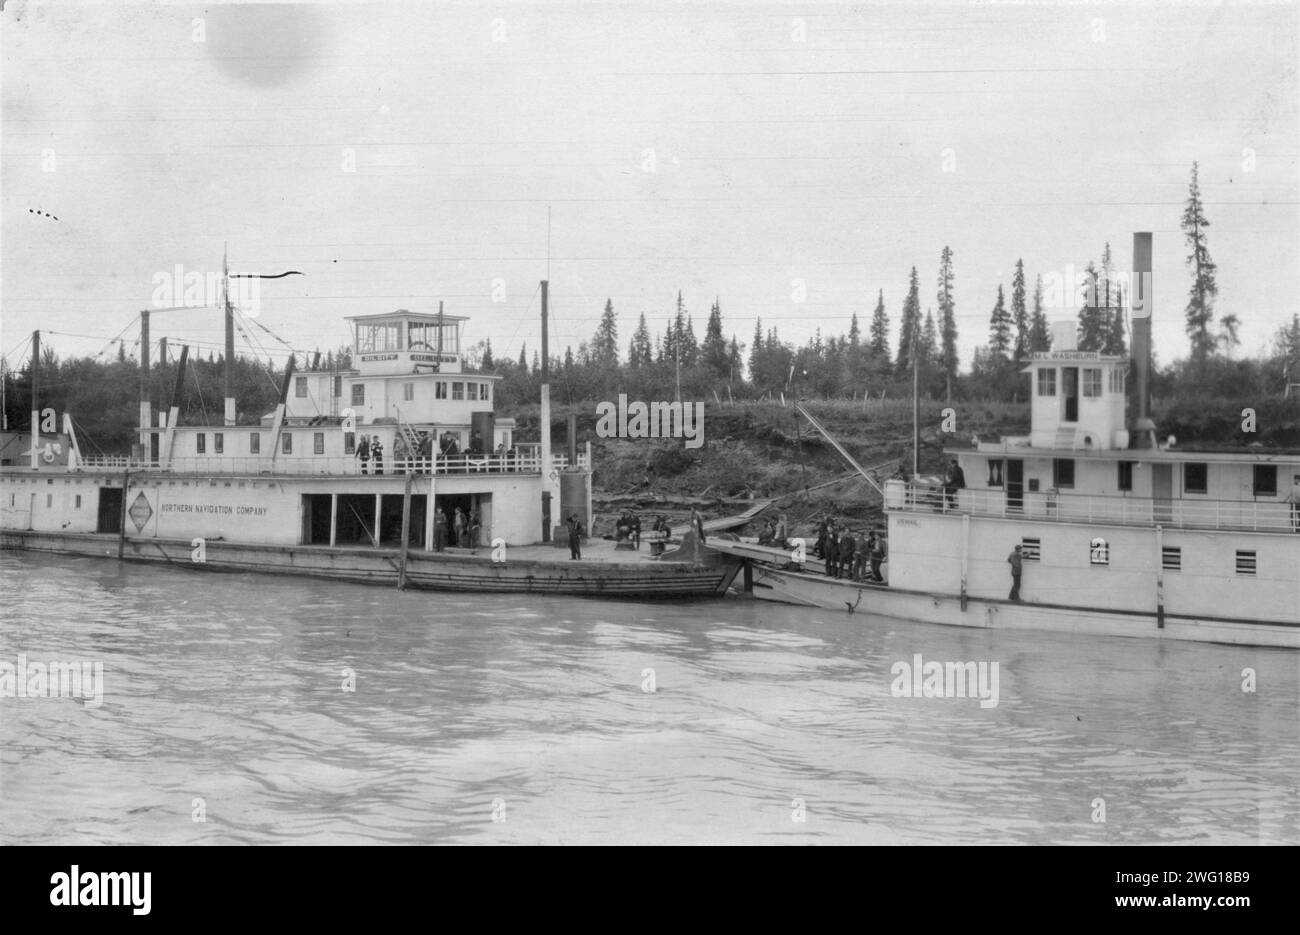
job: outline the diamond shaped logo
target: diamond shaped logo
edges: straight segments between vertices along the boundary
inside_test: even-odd
[[[130,508],[128,514],[134,523],[138,532],[142,531],[145,525],[153,514],[153,510],[143,492],[140,492]]]

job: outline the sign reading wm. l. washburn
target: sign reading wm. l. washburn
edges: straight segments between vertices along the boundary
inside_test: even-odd
[[[646,402],[638,401],[628,402],[626,394],[619,394],[617,404],[606,401],[596,404],[596,434],[602,438],[683,438],[687,449],[700,448],[704,443],[704,406],[703,402],[685,403]]]

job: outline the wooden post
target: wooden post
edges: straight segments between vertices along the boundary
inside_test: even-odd
[[[1165,623],[1163,576],[1163,527],[1158,524],[1155,528],[1156,562],[1156,588],[1157,610],[1157,629],[1164,629]]]
[[[968,567],[969,545],[970,517],[967,513],[961,517],[962,529],[960,595],[960,605],[963,612],[967,611],[968,601]]]
[[[381,543],[382,500],[382,493],[375,494],[375,519],[374,532],[372,537],[375,547],[379,547]]]
[[[331,520],[329,546],[333,547],[336,546],[338,506],[338,493],[331,493]]]
[[[398,586],[399,590],[406,588],[406,573],[409,542],[410,512],[412,483],[415,475],[407,473],[403,499],[401,533],[401,546],[399,566]]]
[[[120,521],[118,551],[118,558],[120,562],[124,557],[124,547],[126,523],[128,516],[127,507],[129,476],[129,469],[123,472],[123,490],[120,514]]]

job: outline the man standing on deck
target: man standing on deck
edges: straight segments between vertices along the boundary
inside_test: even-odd
[[[858,546],[858,541],[854,536],[851,528],[847,528],[840,545],[839,566],[839,578],[852,578],[853,566]]]
[[[706,538],[703,518],[698,509],[692,507],[690,520],[691,528],[695,531],[700,545],[705,544]]]
[[[1010,601],[1021,602],[1020,591],[1023,564],[1022,545],[1016,545],[1008,560],[1011,566],[1011,572],[1013,583],[1009,597]]]
[[[571,514],[567,522],[571,560],[576,560],[581,559],[581,537],[583,533],[583,527],[576,514]]]
[[[435,508],[434,519],[434,547],[436,552],[441,552],[445,549],[447,534],[447,522],[445,512],[439,507]]]
[[[886,540],[881,530],[874,530],[875,540],[870,553],[871,573],[872,580],[882,584],[884,580],[881,574],[881,565],[886,557],[887,551]]]
[[[948,510],[956,507],[956,492],[965,487],[964,472],[955,459],[950,461],[949,469],[944,481],[944,487],[945,505]]]
[[[370,453],[374,463],[374,474],[380,475],[384,474],[383,457],[384,451],[381,440],[376,436],[371,444]]]
[[[361,474],[367,474],[369,465],[370,453],[370,443],[368,435],[361,435],[356,451],[356,456],[360,463]]]

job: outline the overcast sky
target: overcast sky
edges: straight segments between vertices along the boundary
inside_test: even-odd
[[[962,366],[985,340],[998,283],[1008,286],[1018,256],[1032,278],[1082,268],[1109,240],[1121,269],[1129,264],[1132,231],[1155,232],[1155,353],[1162,362],[1187,354],[1182,317],[1190,281],[1179,223],[1192,162],[1198,160],[1220,290],[1217,309],[1243,320],[1241,353],[1257,353],[1298,307],[1300,230],[1297,97],[1297,5],[931,5],[708,3],[314,3],[291,6],[37,4],[8,0],[0,16],[3,56],[0,348],[14,364],[35,327],[63,354],[98,352],[155,298],[157,275],[218,270],[227,241],[232,271],[307,273],[262,285],[259,321],[300,350],[349,343],[342,317],[403,308],[468,315],[467,343],[490,337],[498,356],[539,346],[537,282],[550,275],[554,354],[591,336],[607,296],[616,308],[623,352],[642,311],[656,333],[670,317],[680,288],[701,337],[711,302],[720,299],[726,330],[748,344],[758,315],[790,342],[845,331],[855,311],[866,326],[881,288],[896,332],[910,267],[919,268],[923,308],[934,307],[939,251],[953,247]],[[157,314],[152,335],[219,346],[222,325],[215,309]],[[285,348],[253,328],[280,360]]]

